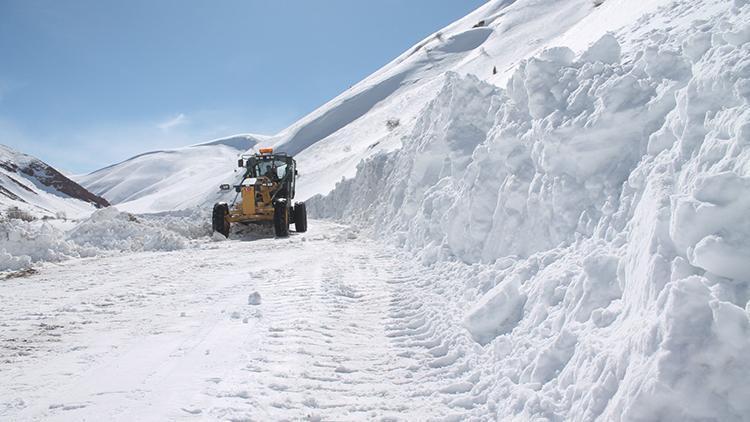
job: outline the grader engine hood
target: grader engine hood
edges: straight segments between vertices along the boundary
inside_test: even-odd
[[[264,178],[252,178],[244,181],[240,189],[241,196],[240,209],[242,215],[248,216],[255,215],[259,213],[272,213],[274,196],[280,190],[280,184],[271,182]]]
[[[242,196],[242,200],[241,205],[243,214],[250,215],[256,213],[256,203],[255,186],[244,186],[241,192]]]

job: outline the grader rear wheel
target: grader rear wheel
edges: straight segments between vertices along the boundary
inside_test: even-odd
[[[293,213],[294,213],[295,232],[303,233],[307,231],[307,221],[306,206],[304,202],[299,202],[295,204]]]

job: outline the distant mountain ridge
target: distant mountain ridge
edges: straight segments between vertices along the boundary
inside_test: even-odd
[[[235,176],[237,157],[267,139],[264,135],[239,134],[181,148],[152,151],[137,155],[121,162],[100,169],[89,174],[76,177],[77,181],[96,194],[106,198],[121,209],[141,213],[157,212],[205,205],[217,200],[228,200],[227,193],[217,189],[220,184],[230,182]]]

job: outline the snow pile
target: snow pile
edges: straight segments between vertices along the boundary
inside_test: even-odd
[[[0,271],[12,270],[18,270],[30,267],[32,262],[45,261],[55,262],[74,257],[88,256],[90,251],[76,246],[67,241],[61,231],[46,223],[34,222],[27,222],[16,219],[11,220],[0,220]]]
[[[139,221],[177,233],[179,235],[188,239],[198,239],[212,235],[211,220],[211,208],[207,207],[194,207],[176,211],[163,212],[152,214],[142,214],[137,217]]]
[[[196,211],[192,211],[154,216],[137,216],[119,212],[114,206],[97,211],[71,229],[66,231],[44,221],[26,222],[18,219],[0,220],[0,271],[17,270],[30,267],[35,262],[57,262],[72,258],[88,257],[115,252],[167,251],[179,250],[188,247],[190,240],[210,235],[210,227],[206,228],[204,221],[195,219],[202,214]]]
[[[87,219],[70,231],[67,235],[67,239],[78,245],[95,248],[101,250],[132,251],[169,251],[182,249],[187,246],[186,239],[172,231],[166,230],[154,225],[144,224],[136,217],[130,214],[119,212],[115,207],[109,207],[95,212]]]
[[[750,366],[750,146],[750,5],[743,2],[679,2],[640,19],[637,25],[602,37],[580,56],[566,47],[550,48],[518,65],[503,90],[471,76],[448,73],[434,99],[424,108],[400,150],[378,154],[358,166],[355,178],[342,180],[331,194],[308,201],[310,214],[353,221],[420,253],[424,262],[467,275],[479,268],[479,275],[457,280],[466,288],[454,298],[463,304],[466,330],[491,358],[478,362],[492,387],[481,410],[496,412],[498,419],[599,420],[747,420]]]

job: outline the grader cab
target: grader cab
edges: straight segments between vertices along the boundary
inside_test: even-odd
[[[244,169],[244,174],[239,185],[233,186],[237,194],[231,205],[226,203],[216,203],[213,208],[212,221],[212,230],[228,237],[232,223],[248,223],[273,224],[275,235],[279,237],[289,237],[289,225],[293,223],[297,232],[305,232],[307,228],[306,208],[304,202],[293,203],[297,175],[296,162],[292,157],[282,153],[273,153],[272,148],[261,148],[258,153],[238,160],[238,166]],[[223,190],[233,189],[226,184],[219,187]]]

